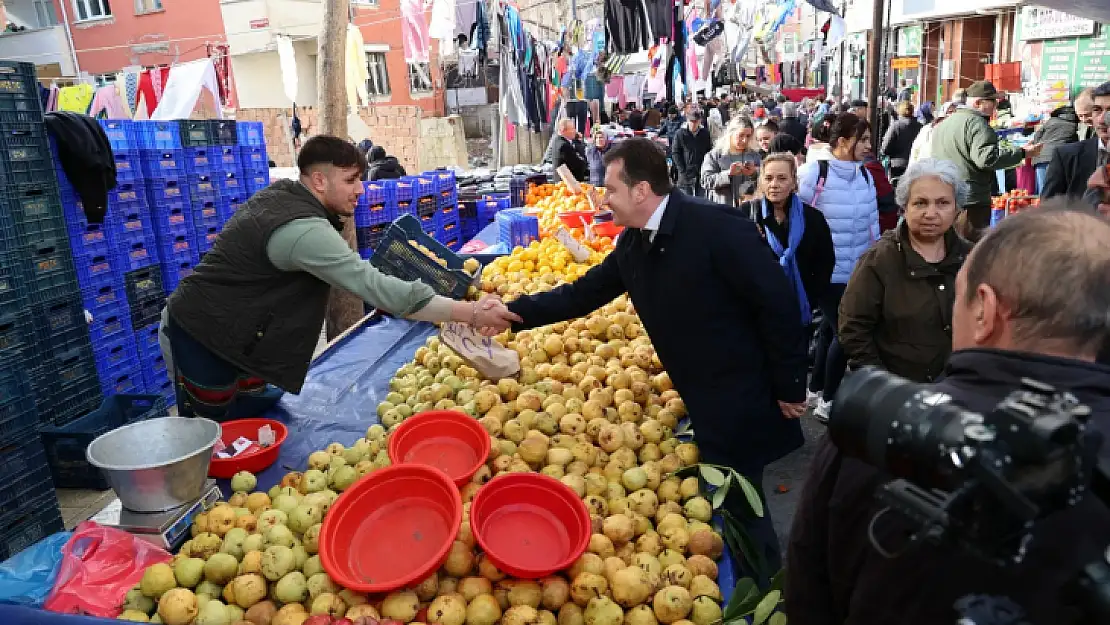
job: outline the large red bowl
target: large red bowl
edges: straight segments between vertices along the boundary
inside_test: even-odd
[[[410,586],[425,578],[442,565],[458,532],[462,516],[462,503],[458,490],[452,480],[440,470],[426,465],[393,465],[376,471],[358,481],[335,501],[324,520],[319,537],[319,555],[324,569],[340,586],[364,593],[383,593]]]
[[[528,579],[540,578],[571,566],[587,549],[591,532],[591,522],[586,506],[576,493],[557,479],[539,473],[510,473],[496,477],[478,490],[471,503],[470,524],[476,539],[488,558],[502,571],[513,577]]]
[[[388,437],[388,453],[392,464],[421,464],[436,467],[452,478],[457,486],[464,486],[487,460],[491,445],[490,436],[477,420],[462,412],[449,410],[423,412],[409,417]]]
[[[241,437],[256,441],[258,437],[258,429],[267,424],[274,430],[275,444],[264,448],[255,444],[235,457],[224,459],[213,457],[210,463],[208,473],[210,477],[229,479],[241,470],[257,474],[276,462],[280,452],[280,448],[288,434],[286,426],[278,420],[259,418],[232,420],[221,424],[221,441],[230,448],[232,442]]]

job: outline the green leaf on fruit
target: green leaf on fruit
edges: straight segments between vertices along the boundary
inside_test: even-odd
[[[713,509],[716,510],[722,506],[728,493],[729,486],[727,484],[716,489],[713,493],[711,503]]]
[[[779,602],[781,596],[781,592],[777,590],[773,590],[763,597],[763,598],[756,607],[753,616],[752,625],[762,625],[774,611]]]
[[[741,475],[734,476],[739,482],[748,502],[756,516],[763,517],[764,513],[763,503],[758,491],[751,483],[751,482]]]
[[[741,619],[752,612],[760,599],[760,592],[754,580],[748,576],[737,581],[728,600],[723,616],[724,621],[728,622],[737,619]]]
[[[720,487],[724,485],[726,479],[724,474],[716,468],[712,466],[704,464],[700,464],[699,467],[700,474],[703,480],[716,487]]]

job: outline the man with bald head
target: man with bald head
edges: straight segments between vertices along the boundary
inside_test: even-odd
[[[843,455],[827,437],[821,441],[796,513],[788,548],[785,612],[791,625],[887,625],[930,625],[959,622],[956,604],[974,595],[1016,608],[1025,615],[1008,622],[1035,625],[1061,625],[1091,622],[1058,591],[1086,564],[1098,560],[1110,541],[1110,508],[1091,494],[1077,505],[1037,520],[1023,562],[1002,567],[952,546],[909,540],[916,527],[896,514],[878,515],[883,506],[875,496],[891,478],[876,467]],[[1110,368],[1094,362],[1110,331],[1110,223],[1080,204],[1075,210],[1044,210],[1007,217],[975,247],[958,274],[952,323],[953,350],[943,379],[930,387],[964,408],[988,416],[995,406],[1028,377],[1070,392],[1092,409],[1095,429],[1110,432]]]

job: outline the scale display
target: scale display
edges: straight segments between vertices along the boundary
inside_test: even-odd
[[[156,513],[137,513],[123,508],[119,498],[115,499],[90,519],[96,523],[121,529],[167,550],[174,550],[188,538],[193,521],[198,514],[211,507],[221,498],[222,493],[213,480],[207,480],[204,493],[196,502],[166,512]]]

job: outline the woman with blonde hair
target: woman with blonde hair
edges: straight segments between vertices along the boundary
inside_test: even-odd
[[[735,207],[747,196],[754,194],[760,159],[758,153],[750,148],[755,126],[750,119],[741,117],[731,121],[725,134],[721,136],[714,147],[704,158],[700,173],[702,185],[705,189],[711,201]]]
[[[803,323],[809,325],[812,320],[812,312],[829,286],[836,259],[830,227],[822,213],[814,207],[802,202],[798,196],[797,162],[794,155],[786,152],[770,153],[762,162],[758,180],[759,197],[741,204],[741,211],[753,221],[779,260],[798,297]]]

